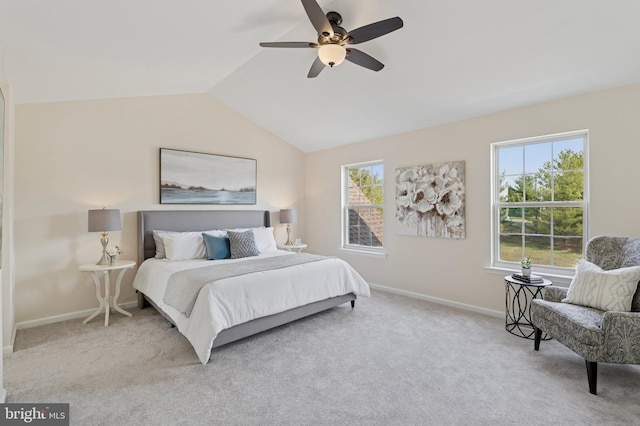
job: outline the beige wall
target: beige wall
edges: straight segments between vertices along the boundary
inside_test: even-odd
[[[504,289],[501,275],[487,273],[484,268],[490,264],[490,144],[494,142],[585,129],[589,129],[591,197],[589,231],[590,236],[605,234],[640,237],[640,223],[637,219],[640,203],[637,172],[640,147],[640,85],[633,85],[481,117],[436,127],[406,133],[368,142],[306,155],[306,227],[303,232],[308,244],[319,253],[337,255],[347,260],[371,283],[504,313]],[[400,236],[395,233],[395,169],[399,167],[464,160],[466,167],[466,205],[467,239],[454,240]],[[340,239],[340,170],[342,165],[378,159],[385,160],[385,250],[388,255],[385,259],[339,253]]]
[[[344,257],[371,283],[500,312],[505,309],[502,276],[488,273],[483,268],[489,265],[490,181],[489,145],[494,142],[589,128],[591,176],[590,235],[607,234],[640,236],[640,226],[635,218],[639,205],[635,169],[640,149],[640,85],[633,85],[398,135],[350,146],[305,155],[205,95],[189,95],[25,105],[16,106],[15,309],[18,323],[95,308],[96,299],[88,278],[77,271],[78,264],[95,262],[99,254],[99,234],[87,233],[87,210],[104,206],[122,209],[123,231],[110,233],[112,243],[119,243],[128,258],[135,258],[135,210],[172,208],[158,204],[158,148],[163,147],[256,158],[258,162],[258,206],[273,211],[272,222],[277,225],[277,210],[286,207],[298,207],[300,223],[293,230],[309,244],[309,251]],[[460,160],[466,161],[467,195],[467,238],[463,240],[430,239],[395,235],[394,171],[397,167]],[[386,260],[340,253],[340,165],[378,159],[384,160],[386,171]],[[126,275],[121,301],[134,300],[131,284],[133,274]],[[282,228],[277,226],[279,242],[285,238]]]
[[[97,306],[94,288],[88,276],[78,272],[78,265],[96,262],[100,254],[99,233],[87,233],[87,210],[104,207],[121,209],[123,230],[110,233],[110,246],[119,244],[124,251],[122,258],[136,259],[136,211],[144,209],[198,209],[207,207],[159,205],[159,148],[163,147],[258,159],[258,202],[256,206],[230,206],[231,209],[271,209],[278,242],[287,238],[276,213],[280,208],[297,207],[300,213],[300,225],[304,226],[304,158],[301,152],[205,95],[185,95],[21,105],[16,106],[16,149],[15,256],[16,274],[15,307],[17,323],[92,309]],[[136,298],[131,286],[134,273],[127,273],[119,302],[131,301]]]

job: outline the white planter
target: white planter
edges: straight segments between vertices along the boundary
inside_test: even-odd
[[[526,277],[529,277],[531,274],[531,269],[529,268],[522,268],[522,275]]]

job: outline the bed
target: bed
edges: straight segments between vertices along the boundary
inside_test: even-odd
[[[198,259],[172,260],[155,258],[157,249],[153,231],[163,231],[183,234],[216,230],[270,230],[270,212],[253,210],[162,210],[162,211],[138,211],[138,269],[133,285],[138,294],[138,306],[142,309],[151,305],[189,340],[202,364],[209,362],[212,349],[348,302],[354,307],[357,296],[369,296],[369,287],[359,274],[345,262],[337,258],[310,259],[298,264],[292,256],[301,255],[275,249],[262,252],[253,258],[214,260]],[[292,265],[231,276],[203,284],[188,311],[167,302],[169,282],[180,274],[204,274],[209,270],[222,268],[241,269],[251,262],[284,262]]]

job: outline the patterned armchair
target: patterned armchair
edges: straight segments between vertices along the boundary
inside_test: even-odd
[[[531,319],[535,329],[535,350],[539,350],[541,338],[543,331],[581,356],[585,358],[590,393],[595,395],[597,382],[597,362],[632,364],[640,364],[640,284],[633,295],[630,312],[608,311],[567,303],[561,303],[562,299],[567,297],[567,288],[552,286],[545,288],[542,299],[533,300],[531,306]],[[632,266],[640,265],[640,239],[616,237],[595,237],[587,243],[585,259],[606,271]]]

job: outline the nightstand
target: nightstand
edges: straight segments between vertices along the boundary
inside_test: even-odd
[[[291,245],[279,244],[281,245],[277,245],[277,248],[281,250],[285,250],[298,253],[302,252],[303,250],[307,248],[307,244],[295,244]]]
[[[128,317],[134,316],[117,305],[117,298],[119,298],[121,281],[124,274],[128,269],[132,269],[136,264],[136,261],[126,260],[120,260],[111,265],[105,265],[87,264],[79,266],[80,272],[89,272],[96,288],[96,296],[99,302],[99,307],[87,318],[83,322],[84,325],[94,318],[104,310],[105,312],[105,321],[104,325],[108,327],[110,310],[112,309]],[[115,293],[113,297],[110,296],[110,271],[120,271],[117,278],[115,288]],[[101,274],[104,280],[104,296],[102,296],[100,290],[101,282],[100,278]]]

